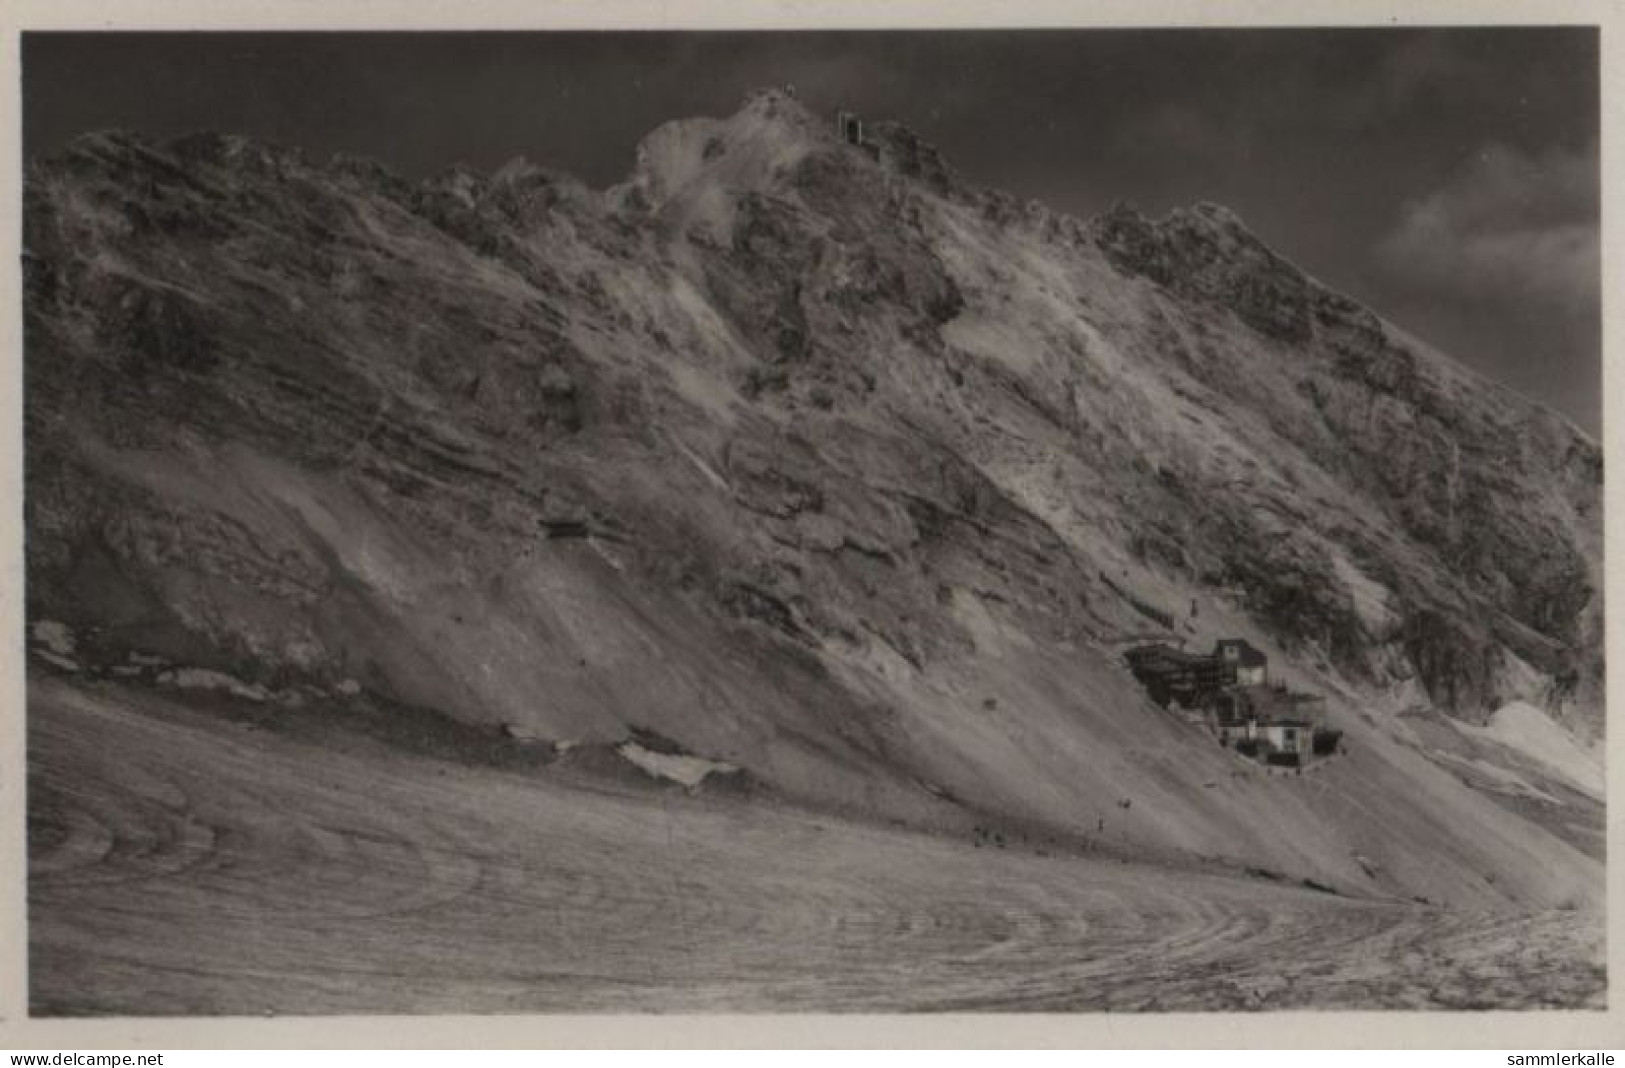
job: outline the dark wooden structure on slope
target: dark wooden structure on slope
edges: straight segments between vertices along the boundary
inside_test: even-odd
[[[1133,674],[1156,704],[1165,709],[1176,703],[1193,722],[1202,724],[1225,746],[1265,764],[1302,767],[1337,750],[1342,732],[1322,728],[1319,722],[1325,699],[1317,695],[1290,691],[1284,683],[1269,684],[1266,655],[1242,639],[1220,639],[1211,653],[1194,653],[1159,642],[1132,648],[1124,655]]]
[[[1194,653],[1162,643],[1155,643],[1130,649],[1125,655],[1132,673],[1159,706],[1166,707],[1175,700],[1185,709],[1212,705],[1226,688],[1239,684],[1257,685],[1265,680],[1266,656],[1241,638],[1220,640],[1212,653]]]

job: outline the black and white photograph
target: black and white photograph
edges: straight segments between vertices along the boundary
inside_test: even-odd
[[[1540,1013],[1607,1010],[1601,36],[1597,25],[1488,25],[320,30],[34,29],[20,33],[20,627],[26,665],[26,1011],[31,1018],[659,1014],[1030,1014]]]

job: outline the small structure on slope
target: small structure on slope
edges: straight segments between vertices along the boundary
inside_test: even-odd
[[[1283,684],[1249,684],[1230,687],[1221,692],[1207,712],[1205,722],[1221,743],[1264,763],[1300,767],[1335,750],[1342,732],[1326,730],[1321,724],[1325,700],[1317,695],[1291,691]]]
[[[1241,683],[1242,647],[1250,653],[1248,671],[1253,672],[1252,657],[1262,661],[1264,655],[1240,639],[1231,639],[1228,643],[1221,641],[1210,654],[1193,653],[1164,643],[1154,643],[1130,649],[1126,655],[1131,671],[1159,706],[1166,707],[1175,702],[1187,710],[1211,705],[1223,689]]]
[[[861,147],[864,143],[862,119],[854,113],[844,110],[838,110],[836,118],[837,133],[844,142]]]
[[[1237,685],[1264,685],[1267,681],[1267,656],[1242,638],[1220,639],[1216,644],[1214,653],[1228,668],[1232,669]]]
[[[881,145],[866,138],[863,120],[855,113],[840,109],[836,115],[836,126],[837,134],[844,143],[858,148],[877,162],[881,162]]]

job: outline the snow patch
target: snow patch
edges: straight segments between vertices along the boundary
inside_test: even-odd
[[[710,465],[685,443],[676,438],[669,438],[677,448],[709,482],[725,493],[732,494],[732,489],[728,482]]]
[[[551,744],[545,736],[529,726],[521,723],[510,722],[503,725],[503,732],[510,739],[525,744],[536,744],[547,743]]]
[[[76,651],[76,642],[71,628],[61,622],[50,620],[42,620],[32,624],[31,631],[34,640],[59,657],[70,657]]]
[[[178,668],[164,672],[157,678],[158,684],[185,689],[228,692],[233,695],[258,702],[269,701],[272,696],[270,692],[257,684],[247,683],[228,674],[209,669],[195,668]]]
[[[624,560],[599,539],[588,536],[587,545],[616,572],[624,572],[626,566]]]
[[[1356,614],[1371,634],[1380,635],[1387,633],[1395,621],[1389,607],[1390,589],[1366,575],[1342,553],[1334,550],[1329,553],[1336,575],[1351,595]]]
[[[970,634],[976,649],[983,651],[997,651],[1015,648],[1029,650],[1034,648],[1032,641],[1023,631],[1004,622],[990,611],[983,599],[973,591],[954,588],[950,608],[954,619]]]
[[[690,755],[662,753],[647,748],[634,741],[627,741],[617,746],[616,751],[624,758],[652,776],[676,782],[690,789],[697,788],[710,774],[735,774],[741,770],[738,766]]]
[[[1534,760],[1589,795],[1601,799],[1605,790],[1604,768],[1600,750],[1581,746],[1564,728],[1538,708],[1521,701],[1513,701],[1496,711],[1484,727],[1468,729],[1474,733],[1497,742]]]
[[[1482,775],[1494,781],[1502,791],[1523,796],[1554,805],[1562,804],[1557,798],[1533,786],[1512,771],[1478,757],[1466,757],[1443,750],[1431,749],[1428,754],[1440,762]]]
[[[48,649],[37,649],[32,651],[36,657],[65,671],[72,673],[76,673],[82,670],[80,665],[70,657],[62,656],[52,652]]]

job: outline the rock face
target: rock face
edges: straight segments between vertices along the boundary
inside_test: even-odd
[[[641,723],[796,798],[930,820],[943,798],[1056,823],[1136,782],[1137,693],[1115,667],[1111,643],[1154,626],[1139,606],[1157,606],[1193,642],[1240,631],[1269,646],[1282,670],[1383,709],[1420,701],[1471,720],[1516,697],[1555,712],[1583,739],[1601,733],[1601,460],[1598,446],[1555,415],[1468,373],[1272,253],[1225,209],[1203,205],[1154,221],[1122,208],[1088,224],[969,186],[910,131],[881,123],[872,152],[847,144],[794,100],[769,91],[726,120],[684,119],[651,133],[627,182],[603,192],[521,160],[488,177],[458,170],[415,184],[354,158],[316,164],[299,153],[211,135],[154,145],[121,133],[90,136],[28,170],[25,202],[28,590],[30,618],[60,620],[117,660],[134,650],[275,692],[339,687],[545,738],[614,742]],[[1149,848],[1195,848],[1213,817],[1133,825]],[[1199,812],[1206,801],[1161,785],[1168,811]]]
[[[1600,730],[1600,648],[1594,623],[1601,606],[1598,534],[1602,460],[1597,445],[1547,411],[1473,378],[1385,324],[1369,311],[1320,286],[1260,243],[1225,209],[1204,204],[1154,223],[1121,208],[1096,222],[1102,248],[1115,266],[1184,299],[1222,309],[1255,331],[1280,358],[1266,374],[1289,381],[1299,400],[1259,408],[1280,440],[1275,466],[1302,459],[1336,483],[1342,502],[1315,500],[1302,521],[1331,545],[1294,545],[1290,561],[1271,560],[1272,546],[1250,546],[1226,564],[1280,632],[1296,626],[1321,635],[1336,660],[1365,677],[1375,668],[1374,651],[1397,637],[1403,665],[1415,671],[1435,704],[1469,716],[1511,698],[1513,659],[1535,667],[1558,704],[1577,696],[1571,708],[1582,730]],[[1341,555],[1388,592],[1392,633],[1366,625],[1352,603],[1359,592],[1327,564],[1327,556]],[[1199,348],[1186,366],[1231,406],[1247,406],[1252,379]],[[1244,522],[1226,529],[1238,541],[1248,536]]]

